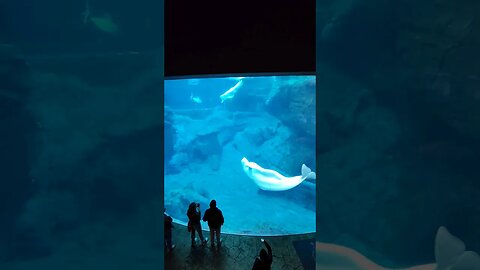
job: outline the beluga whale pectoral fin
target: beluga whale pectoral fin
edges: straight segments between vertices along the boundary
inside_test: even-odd
[[[233,87],[227,90],[227,91],[220,95],[221,103],[225,103],[223,102],[227,100],[233,99],[235,95],[239,88],[241,88],[243,84],[243,80],[239,80]]]
[[[287,177],[274,170],[264,168],[254,162],[249,161],[244,157],[241,161],[242,167],[245,173],[259,188],[263,190],[274,191],[282,191],[291,189],[297,186],[307,179],[315,179],[315,172],[312,172],[310,168],[303,164],[302,167],[302,175],[298,176],[291,177]]]

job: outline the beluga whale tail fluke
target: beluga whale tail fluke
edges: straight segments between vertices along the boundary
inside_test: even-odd
[[[302,164],[301,172],[302,174],[302,178],[307,179],[316,179],[316,173],[311,171],[311,169],[304,164]]]
[[[242,167],[246,175],[253,180],[253,181],[259,188],[263,190],[274,191],[283,191],[291,189],[297,186],[307,179],[316,179],[316,173],[311,171],[312,170],[302,163],[301,175],[292,177],[287,177],[281,174],[274,170],[262,168],[261,166],[254,162],[250,162],[244,157],[241,161]]]

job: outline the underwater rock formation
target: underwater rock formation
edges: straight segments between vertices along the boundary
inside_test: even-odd
[[[333,149],[347,140],[354,134],[353,129],[360,126],[356,122],[358,115],[357,113],[364,109],[373,98],[372,93],[362,85],[351,80],[325,65],[318,64],[318,87],[322,90],[318,92],[318,100],[317,121],[319,136],[317,143],[317,149],[321,152],[326,152]]]
[[[340,244],[349,245],[365,253],[362,246],[343,241],[343,234],[348,234],[364,244],[375,248],[377,253],[381,252],[401,261],[414,262],[421,260],[422,254],[412,253],[401,247],[404,243],[401,236],[408,234],[419,238],[432,233],[436,224],[455,224],[455,219],[466,220],[462,211],[472,213],[467,224],[462,225],[469,234],[470,239],[478,239],[472,227],[477,221],[473,192],[478,185],[463,176],[476,156],[470,149],[459,150],[459,146],[446,142],[433,142],[418,147],[416,136],[425,136],[422,129],[405,121],[395,109],[387,107],[379,101],[374,92],[340,74],[336,71],[320,66],[319,87],[325,90],[319,93],[319,108],[318,121],[322,136],[328,143],[324,143],[319,139],[318,174],[322,181],[319,196],[322,202],[318,207],[317,214],[321,217],[334,216],[321,222],[322,237]],[[413,216],[416,221],[423,220],[412,233],[410,220]],[[459,167],[453,172],[447,170],[451,166]],[[446,209],[440,212],[430,211],[433,209]],[[469,200],[469,207],[465,207],[465,200]],[[456,192],[450,192],[453,186]],[[398,241],[395,246],[390,243]]]
[[[480,58],[478,47],[480,43],[480,25],[478,19],[478,5],[472,7],[469,1],[454,2],[450,1],[439,1],[437,5],[432,5],[424,3],[411,3],[409,7],[409,13],[399,18],[403,26],[399,30],[397,45],[402,60],[398,69],[404,69],[409,73],[396,80],[418,98],[422,101],[421,105],[430,109],[448,125],[462,134],[478,139],[480,134],[480,74],[478,74]],[[418,87],[412,88],[411,81],[418,83]]]
[[[163,132],[160,114],[162,93],[158,77],[148,74],[121,86],[112,83],[103,87],[93,86],[76,77],[66,76],[59,73],[46,73],[38,71],[30,74],[28,94],[23,105],[16,99],[0,97],[1,104],[5,100],[16,106],[2,106],[2,112],[7,112],[7,108],[17,108],[7,113],[9,117],[2,117],[5,129],[1,142],[8,144],[2,163],[8,165],[7,159],[16,165],[8,166],[15,174],[3,169],[4,180],[8,180],[8,188],[0,188],[5,192],[9,192],[9,196],[1,196],[0,213],[9,216],[1,219],[0,242],[9,244],[8,260],[26,260],[50,255],[60,234],[74,230],[93,219],[104,221],[124,217],[140,205],[159,195],[162,174],[157,165],[162,161],[163,141],[159,140]],[[6,239],[1,231],[9,234]],[[36,194],[32,190],[42,190]]]
[[[63,170],[63,180],[50,185],[42,184],[42,191],[34,194],[27,202],[19,219],[16,224],[17,228],[14,232],[11,259],[28,259],[50,255],[55,246],[57,237],[65,233],[71,233],[92,221],[101,223],[107,220],[123,220],[141,207],[157,197],[161,189],[162,182],[157,180],[162,178],[162,171],[158,169],[158,164],[162,159],[162,150],[163,142],[159,140],[164,130],[160,127],[154,127],[124,136],[115,136],[98,145],[67,170]]]
[[[0,169],[1,173],[0,182],[0,260],[4,259],[13,260],[13,259],[40,256],[48,253],[48,249],[40,245],[35,246],[31,244],[28,246],[30,239],[26,239],[16,234],[16,223],[28,199],[35,190],[36,185],[28,173],[37,150],[35,146],[38,127],[33,116],[26,108],[26,98],[30,91],[29,80],[31,74],[27,64],[19,50],[10,44],[0,44],[0,124],[1,128],[0,137]],[[17,248],[26,252],[21,254],[14,254]]]
[[[0,43],[0,81],[2,82],[0,88],[0,98],[8,98],[24,103],[29,90],[29,81],[30,71],[28,64],[19,50],[14,46],[10,44],[4,44]]]
[[[402,135],[398,119],[392,111],[380,105],[371,91],[361,84],[350,79],[323,65],[319,65],[318,84],[320,88],[318,110],[319,135],[317,147],[317,178],[323,180],[319,183],[321,187],[318,195],[321,199],[317,209],[317,215],[324,220],[319,226],[322,240],[340,242],[346,233],[358,239],[358,242],[373,243],[380,245],[392,242],[389,228],[393,225],[394,220],[382,220],[379,209],[386,203],[397,198],[399,191],[399,166],[391,162],[390,149],[397,144]],[[371,233],[370,230],[374,231],[379,233]]]
[[[307,80],[295,78],[282,78],[281,80],[277,80],[277,85],[273,86],[278,89],[273,96],[269,97],[267,105],[267,110],[279,119],[286,125],[296,130],[300,130],[306,135],[315,137],[316,125],[316,117],[315,113],[316,107],[316,99],[315,76]]]
[[[320,28],[318,31],[320,33],[319,38],[319,43],[328,42],[335,39],[335,35],[341,31],[337,28],[341,27],[343,16],[347,16],[358,0],[338,0],[336,1],[322,1],[317,9],[317,18]]]
[[[368,153],[373,153],[380,157],[393,145],[397,142],[401,135],[400,126],[396,115],[389,109],[380,105],[371,91],[364,86],[344,76],[325,66],[321,65],[319,68],[319,87],[323,89],[319,94],[318,114],[319,131],[320,131],[317,148],[320,150],[320,156],[332,154],[348,144],[356,144],[360,147],[365,149],[360,162],[364,164],[368,163],[370,159]],[[363,165],[356,167],[360,169]]]
[[[48,185],[42,182],[42,189],[31,196],[25,206],[19,219],[15,221],[16,228],[9,238],[14,242],[9,245],[8,259],[15,260],[25,260],[49,256],[58,249],[58,245],[71,244],[69,240],[63,239],[64,235],[77,234],[79,229],[90,224],[100,224],[113,221],[117,224],[121,224],[143,206],[158,196],[162,182],[157,180],[162,178],[162,171],[157,168],[162,159],[162,150],[163,143],[160,139],[163,130],[160,126],[124,136],[115,136],[96,146],[94,150],[81,159],[68,170],[63,170],[63,181]],[[85,233],[86,238],[73,240],[74,244],[81,244],[82,249],[98,248],[99,243],[104,236]],[[92,242],[87,245],[83,245],[83,241]],[[109,223],[108,228],[113,228]]]
[[[319,2],[319,18],[322,40],[318,50],[319,58],[369,86],[378,95],[395,105],[408,101],[424,110],[433,112],[435,116],[439,117],[449,126],[461,133],[476,139],[480,138],[480,101],[478,88],[480,83],[479,71],[480,54],[477,48],[480,43],[480,31],[479,22],[476,18],[479,10],[478,5],[472,6],[472,1],[451,1],[421,2],[410,1],[398,3],[380,0],[368,1],[323,1]]]
[[[64,174],[61,170],[67,170],[110,136],[123,136],[156,126],[161,125],[161,114],[162,107],[158,106],[162,95],[156,84],[154,88],[151,83],[132,81],[129,85],[119,86],[97,87],[89,85],[76,77],[52,74],[35,73],[32,80],[34,87],[28,100],[28,108],[35,116],[42,127],[41,141],[41,148],[38,159],[32,167],[31,174],[40,179],[49,179],[49,181],[64,180],[66,179],[55,179]]]
[[[14,242],[9,255],[11,260],[32,259],[47,256],[53,252],[54,242],[51,237],[57,233],[65,232],[78,225],[81,221],[79,213],[79,209],[72,192],[64,191],[55,191],[51,190],[36,193],[26,204],[23,212],[17,222],[17,226],[13,234]]]
[[[339,68],[350,75],[355,74],[357,80],[365,77],[375,75],[370,71],[385,68],[385,62],[389,61],[395,52],[396,30],[397,25],[395,20],[398,15],[402,5],[397,2],[393,2],[381,0],[368,1],[352,0],[342,0],[340,1],[319,1],[317,5],[317,25],[319,40],[317,43],[317,60],[328,63],[335,67]]]
[[[296,138],[292,131],[277,120],[272,119],[268,122],[272,125],[267,128],[247,128],[235,136],[234,141],[235,148],[243,153],[247,157],[254,160],[262,166],[274,169],[285,175],[291,176],[298,175],[301,167],[303,163],[308,164],[314,171],[315,165],[315,161],[311,158],[315,156],[315,150],[312,146],[313,142],[306,139],[304,140]]]
[[[218,170],[224,146],[231,143],[238,152],[247,157],[255,160],[263,166],[273,168],[289,176],[299,175],[301,166],[304,163],[315,171],[314,153],[315,149],[311,147],[314,143],[314,139],[308,136],[300,137],[295,134],[279,120],[268,114],[263,114],[243,112],[234,112],[218,109],[212,111],[203,118],[196,119],[192,116],[187,116],[184,112],[174,113],[171,117],[176,136],[173,155],[169,162],[168,168],[177,172],[184,169],[196,171],[207,170]]]
[[[478,223],[479,201],[475,195],[479,190],[477,164],[479,159],[480,115],[479,83],[478,74],[480,59],[478,48],[480,37],[478,16],[479,6],[471,1],[440,1],[426,2],[412,1],[394,2],[381,0],[365,1],[317,1],[318,33],[322,41],[317,48],[317,66],[328,65],[333,72],[326,74],[325,79],[332,78],[332,84],[345,85],[341,76],[330,77],[332,73],[340,73],[355,80],[368,89],[368,93],[343,90],[344,95],[327,92],[319,101],[325,100],[340,105],[338,109],[332,106],[319,116],[319,128],[325,131],[324,140],[317,140],[320,152],[337,152],[337,159],[319,156],[319,164],[330,164],[317,170],[320,175],[324,170],[338,165],[338,170],[330,170],[324,179],[336,179],[336,181],[327,180],[321,189],[327,194],[334,193],[336,198],[327,196],[317,211],[324,216],[331,212],[338,216],[337,223],[363,224],[364,228],[343,227],[341,231],[348,232],[392,259],[408,263],[425,260],[425,253],[409,250],[402,236],[415,234],[414,239],[432,234],[439,224],[446,224],[462,233],[462,237],[471,241],[472,248],[478,250],[480,233],[472,228]],[[347,113],[358,105],[354,102],[347,106],[337,101],[348,100],[351,95],[360,96],[370,104],[373,96],[377,113],[369,112],[370,117],[382,119],[386,126],[363,134],[353,125],[331,130],[338,123],[350,123]],[[327,221],[322,224],[326,237],[333,241],[336,228]],[[373,151],[364,140],[377,138],[385,151]],[[348,175],[343,168],[352,166],[356,159],[359,166]],[[428,243],[422,242],[417,245],[418,250],[428,250]],[[338,197],[347,197],[354,202],[336,201]],[[412,233],[410,219],[419,224]],[[387,140],[382,136],[376,136],[375,132],[387,132]],[[358,211],[347,210],[341,204],[349,205]],[[386,127],[395,121],[396,130]],[[370,215],[360,213],[366,208],[370,211]],[[358,181],[366,176],[372,181]],[[378,162],[367,163],[376,156]],[[372,206],[378,200],[384,203]],[[369,121],[361,121],[362,125],[367,125]],[[317,105],[320,110],[325,106]]]
[[[220,144],[219,135],[224,130],[237,130],[242,128],[241,123],[234,123],[229,112],[214,112],[205,119],[200,120],[184,115],[173,113],[171,119],[176,134],[176,138],[174,146],[174,153],[172,157],[169,161],[169,165],[173,170],[178,171],[186,168],[195,170],[200,168],[192,168],[196,163],[200,163],[209,160],[211,165],[209,169],[218,169],[218,158],[222,153],[222,148]]]

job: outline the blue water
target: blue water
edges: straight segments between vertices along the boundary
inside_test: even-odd
[[[263,190],[242,169],[241,159],[245,157],[266,169],[274,170],[287,177],[300,176],[302,163],[315,172],[315,76],[273,76],[266,77],[193,78],[169,80],[165,80],[165,204],[168,213],[180,223],[187,222],[186,211],[191,201],[199,202],[203,211],[208,208],[210,200],[215,199],[219,208],[223,211],[225,222],[222,232],[238,234],[259,235],[279,235],[315,232],[315,179],[308,179],[297,186],[290,186],[281,191]],[[234,95],[222,100],[221,96],[235,85]]]

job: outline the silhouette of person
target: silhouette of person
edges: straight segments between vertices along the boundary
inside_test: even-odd
[[[195,231],[197,232],[203,245],[205,245],[209,238],[205,239],[204,239],[203,235],[200,220],[201,222],[201,215],[200,204],[195,202],[192,202],[189,206],[188,210],[187,211],[187,215],[189,219],[189,230],[191,233],[192,247],[195,246]]]
[[[220,237],[221,231],[221,227],[224,223],[224,218],[221,210],[217,208],[215,199],[210,202],[210,208],[205,211],[203,219],[204,222],[208,222],[208,224],[210,231],[211,246],[214,247],[214,238],[216,237],[217,246],[220,247],[221,245]]]
[[[252,270],[269,270],[271,269],[272,259],[273,259],[272,254],[272,250],[269,244],[262,238],[261,241],[263,242],[266,247],[268,251],[262,248],[260,251],[259,255],[255,260]]]

